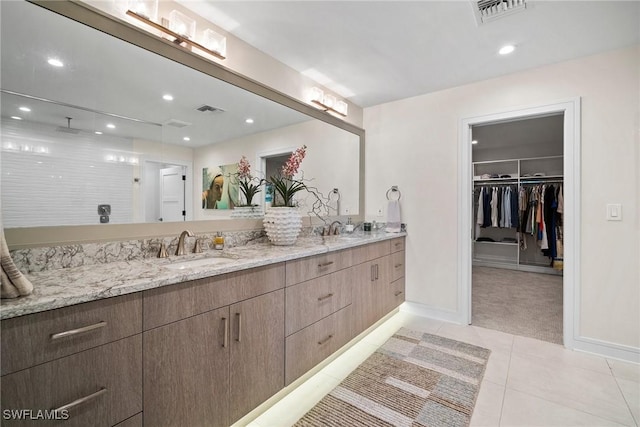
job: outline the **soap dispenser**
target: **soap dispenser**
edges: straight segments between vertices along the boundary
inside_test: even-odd
[[[345,225],[345,230],[347,233],[351,233],[353,232],[355,227],[353,223],[352,222],[351,217],[348,217],[347,222]]]
[[[218,250],[222,250],[224,247],[224,237],[223,237],[221,232],[217,232],[216,236],[214,238],[214,249]]]

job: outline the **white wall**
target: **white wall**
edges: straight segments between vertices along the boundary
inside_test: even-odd
[[[195,149],[194,154],[194,168],[196,176],[201,176],[202,168],[237,163],[243,154],[249,159],[254,175],[264,177],[264,173],[260,169],[256,160],[261,154],[285,150],[291,151],[303,145],[307,145],[307,152],[300,168],[308,185],[316,187],[326,196],[330,190],[337,187],[341,195],[341,209],[350,208],[350,214],[356,215],[359,209],[359,138],[355,135],[317,120],[309,121],[278,129]],[[220,216],[221,212],[197,208],[202,190],[200,183],[196,183],[193,190],[195,211],[195,219],[209,219]]]
[[[422,304],[440,313],[457,315],[457,221],[458,133],[461,119],[578,97],[582,98],[582,178],[581,283],[576,284],[581,298],[577,309],[580,316],[579,335],[601,342],[610,342],[637,350],[640,345],[640,231],[639,217],[640,189],[640,122],[640,46],[628,48],[544,67],[365,109],[364,124],[367,132],[366,149],[366,216],[373,220],[378,207],[386,205],[385,190],[397,184],[402,192],[403,221],[408,223],[409,231],[407,246],[407,300]],[[606,203],[622,203],[623,222],[606,222],[605,216]]]

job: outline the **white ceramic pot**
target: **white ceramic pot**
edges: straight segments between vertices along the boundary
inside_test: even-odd
[[[302,218],[297,208],[289,207],[273,207],[266,210],[263,221],[266,233],[272,244],[285,246],[294,244],[302,228]]]

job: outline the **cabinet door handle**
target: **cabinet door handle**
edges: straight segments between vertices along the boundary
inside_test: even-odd
[[[228,346],[228,339],[229,327],[229,323],[228,318],[224,317],[222,318],[224,325],[224,335],[222,347],[225,348]]]
[[[318,345],[322,345],[328,341],[332,338],[333,338],[333,334],[329,335],[324,339],[320,341],[318,341]]]
[[[396,291],[398,292],[395,292],[395,295],[396,297],[402,294],[404,292],[400,291]]]
[[[333,261],[329,261],[327,262],[326,262],[318,264],[318,268],[321,268],[329,266],[333,264],[335,262]]]
[[[402,267],[403,264],[399,263],[401,264],[397,264],[394,266],[396,269]]]
[[[238,322],[238,332],[236,341],[239,342],[241,342],[241,332],[242,326],[241,313],[236,313],[236,315]]]
[[[65,331],[53,334],[50,337],[51,340],[55,340],[87,332],[107,326],[107,322],[101,321],[95,324],[90,325],[75,329]]]
[[[330,293],[326,295],[321,297],[318,297],[318,301],[322,301],[332,297],[334,294],[332,293]]]
[[[398,247],[402,245],[402,242],[398,242],[393,245],[396,247]]]
[[[375,264],[375,280],[378,280],[379,278],[378,274],[379,270],[379,268],[378,264]]]
[[[52,410],[55,412],[66,410],[67,411],[72,409],[78,406],[88,402],[102,395],[107,392],[107,388],[103,387],[96,392],[86,396],[82,397],[71,402]]]

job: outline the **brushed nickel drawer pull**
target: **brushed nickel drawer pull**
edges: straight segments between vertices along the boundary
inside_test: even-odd
[[[396,269],[401,267],[404,265],[402,264],[397,264],[394,266]]]
[[[107,392],[107,388],[103,387],[96,392],[86,396],[80,398],[53,410],[55,412],[59,412],[64,410],[68,411],[78,406],[88,402],[102,395]]]
[[[375,280],[378,280],[379,278],[378,271],[379,273],[379,265],[377,264],[375,264]]]
[[[318,297],[318,301],[322,301],[326,299],[331,298],[334,294],[332,293],[330,293],[326,295],[321,297]]]
[[[396,297],[402,294],[404,292],[400,291],[396,291],[398,292],[395,292],[395,295]]]
[[[87,332],[107,326],[107,322],[101,321],[95,324],[83,327],[62,332],[53,334],[50,336],[51,340],[55,340]]]
[[[393,245],[397,247],[402,245],[402,242],[398,242]]]
[[[222,347],[225,348],[228,346],[229,323],[228,318],[224,317],[222,319],[224,323],[224,335]]]
[[[236,313],[236,316],[238,320],[238,332],[236,341],[239,342],[241,342],[241,330],[242,326],[241,313]]]
[[[330,335],[324,339],[320,341],[318,341],[318,345],[322,345],[328,341],[332,338],[333,338],[333,335]]]
[[[327,262],[326,262],[318,264],[318,268],[321,268],[329,266],[333,264],[335,262],[333,261],[329,261]]]

